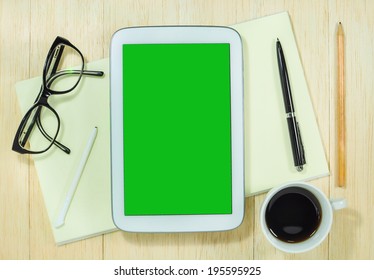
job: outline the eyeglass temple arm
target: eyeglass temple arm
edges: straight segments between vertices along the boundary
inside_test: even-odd
[[[63,70],[56,73],[48,79],[47,84],[48,87],[50,87],[53,82],[58,78],[65,75],[72,74],[78,75],[80,74],[80,70]],[[84,75],[91,76],[103,76],[104,74],[104,72],[103,71],[85,70],[84,70],[82,74]],[[39,100],[41,95],[43,91],[43,86],[42,86],[37,97],[36,98],[34,102],[35,103]]]
[[[79,70],[63,70],[58,72],[57,72],[52,76],[48,79],[47,84],[48,87],[52,86],[51,85],[56,79],[61,77],[65,75],[72,75],[70,74],[76,75],[80,75],[81,71]],[[104,74],[104,72],[103,71],[85,70],[81,73],[84,75],[91,76],[103,76]]]
[[[48,140],[51,142],[53,141],[53,139],[44,129],[41,123],[40,118],[40,112],[39,114],[40,108],[38,108],[38,113],[36,121],[38,127],[41,132],[44,136]],[[70,154],[71,150],[67,147],[61,143],[56,140],[52,143],[55,145],[59,148],[64,152],[67,154]]]
[[[51,84],[55,79],[63,75],[70,74],[77,74],[79,75],[81,73],[80,70],[66,70],[58,71],[57,73],[57,68],[61,59],[64,49],[64,45],[59,45],[58,52],[56,56],[53,56],[51,63],[51,71],[49,74],[49,76],[47,84]],[[105,72],[99,71],[83,70],[83,75],[98,76],[103,76]]]

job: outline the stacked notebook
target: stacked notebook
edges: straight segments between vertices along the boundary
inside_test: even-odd
[[[247,196],[267,191],[271,188],[288,181],[307,180],[328,175],[328,168],[308,89],[288,13],[282,13],[242,23],[232,26],[241,36],[244,45],[245,123],[245,190]],[[68,155],[54,147],[45,154],[33,157],[38,175],[41,189],[55,239],[59,245],[112,231],[116,229],[111,216],[110,140],[110,124],[109,60],[105,59],[87,64],[87,69],[105,71],[105,77],[83,77],[80,85],[75,91],[65,95],[50,97],[49,102],[60,116],[62,125],[58,140],[67,146],[73,151]],[[276,55],[276,41],[278,37],[281,42],[286,58],[296,112],[305,148],[306,164],[302,172],[298,172],[293,165],[293,160],[284,109]],[[60,204],[67,192],[90,134],[95,126],[98,127],[98,134],[67,215],[64,226],[57,229],[53,225]],[[41,77],[17,83],[16,89],[22,112],[25,113],[32,104],[40,88]]]

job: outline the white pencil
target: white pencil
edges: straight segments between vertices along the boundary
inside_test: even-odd
[[[72,200],[78,185],[80,178],[82,174],[92,148],[98,131],[97,127],[95,127],[90,136],[86,146],[83,152],[81,159],[74,177],[62,206],[59,210],[57,217],[55,220],[54,225],[55,228],[58,228],[64,225],[66,216],[70,206]]]

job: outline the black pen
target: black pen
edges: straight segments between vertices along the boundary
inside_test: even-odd
[[[306,164],[304,150],[298,123],[296,119],[295,110],[293,103],[290,84],[286,64],[285,59],[280,41],[277,38],[276,47],[277,56],[279,72],[283,95],[284,103],[286,114],[291,145],[293,154],[294,164],[296,168],[299,172],[303,170],[303,165]]]

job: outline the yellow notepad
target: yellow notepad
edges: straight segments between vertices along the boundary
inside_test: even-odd
[[[329,175],[329,171],[322,143],[302,66],[288,13],[285,12],[230,26],[238,31],[242,38],[244,58],[244,93],[245,153],[245,191],[247,196],[263,192],[271,188],[288,181],[307,180]],[[293,100],[305,150],[306,164],[302,172],[298,172],[294,166],[279,76],[276,52],[276,43],[277,37],[281,41],[286,60],[291,85]]]
[[[49,97],[48,101],[59,114],[61,121],[61,129],[56,139],[71,149],[71,154],[66,154],[54,146],[44,154],[33,156],[34,161],[40,184],[41,189],[56,243],[59,245],[115,230],[116,228],[112,221],[111,210],[110,146],[109,83],[109,59],[88,63],[86,69],[104,71],[104,77],[93,77],[83,76],[81,82],[74,91],[64,95]],[[95,125],[99,128],[96,139],[83,172],[65,220],[65,225],[57,229],[52,225],[58,211],[61,198],[65,197],[76,172],[88,139]],[[16,84],[16,91],[23,115],[31,107],[39,91],[41,84],[41,77],[30,79]]]

